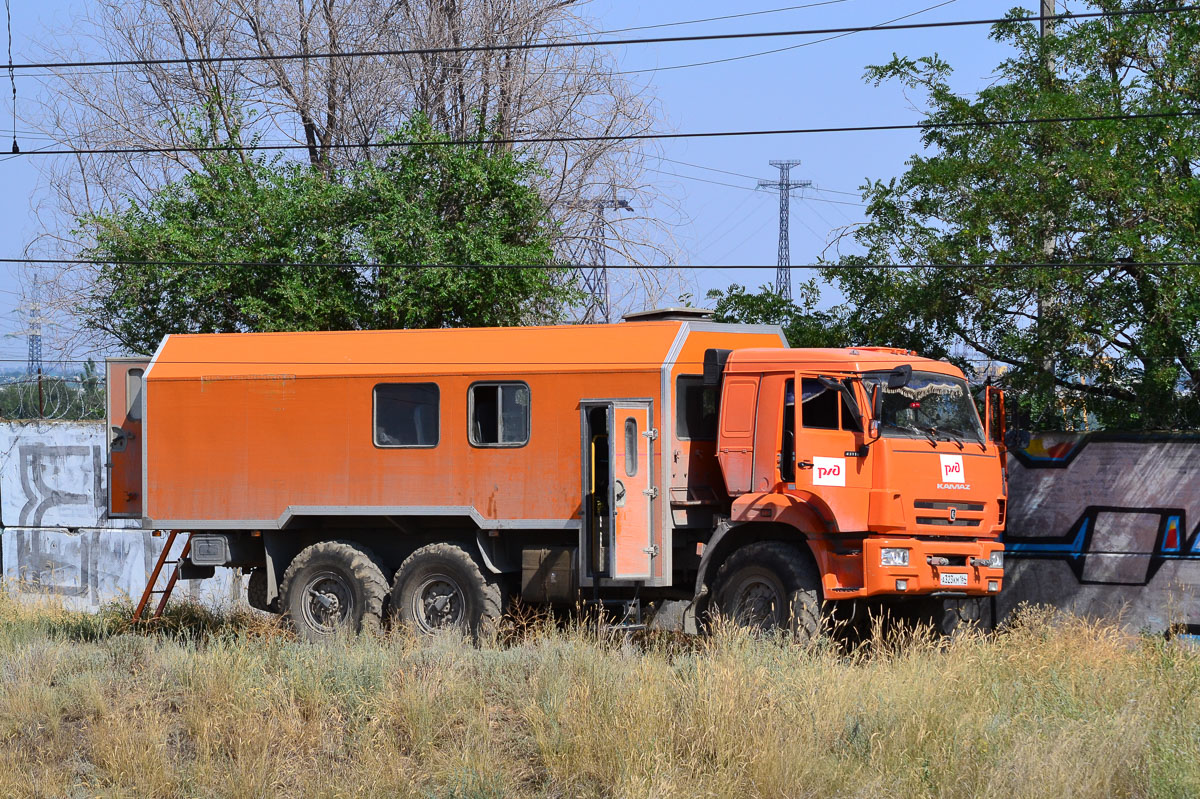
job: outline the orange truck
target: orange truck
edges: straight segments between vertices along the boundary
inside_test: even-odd
[[[952,365],[890,348],[790,349],[779,327],[717,323],[693,308],[631,314],[621,324],[517,328],[191,335],[167,335],[152,358],[109,361],[110,514],[141,519],[144,527],[190,533],[190,552],[179,568],[181,579],[202,579],[221,566],[249,570],[248,602],[285,614],[304,636],[317,639],[343,628],[374,627],[388,613],[422,632],[448,628],[477,631],[497,618],[510,598],[551,606],[591,601],[633,608],[646,601],[686,600],[689,629],[718,613],[745,625],[813,634],[833,612],[861,607],[867,600],[989,596],[1002,587],[1005,486],[1001,396],[989,390],[983,422],[962,373]]]

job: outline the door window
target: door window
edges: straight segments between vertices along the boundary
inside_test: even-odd
[[[142,390],[144,369],[136,368],[128,371],[126,375],[126,387],[127,415],[130,420],[140,421],[142,417]]]
[[[639,458],[638,451],[638,433],[636,420],[632,418],[627,418],[625,422],[625,472],[628,477],[633,477],[637,475]]]
[[[802,383],[801,414],[803,427],[808,428],[837,430],[839,426],[839,418],[840,392],[825,385],[819,380],[814,378],[803,378]]]

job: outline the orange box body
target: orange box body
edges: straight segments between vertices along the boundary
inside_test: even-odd
[[[997,444],[871,437],[866,429],[810,430],[798,414],[788,421],[783,388],[811,377],[846,379],[858,408],[872,407],[860,375],[901,365],[960,378],[955,367],[896,350],[793,350],[776,326],[720,325],[687,313],[681,318],[593,326],[168,336],[150,362],[110,362],[110,385],[121,385],[110,406],[110,424],[123,430],[111,454],[110,499],[114,511],[141,517],[149,528],[199,530],[334,536],[365,521],[397,541],[412,529],[478,537],[485,560],[487,539],[532,546],[565,546],[579,551],[579,584],[702,590],[712,571],[696,552],[734,528],[769,523],[776,534],[806,541],[821,572],[825,599],[945,591],[965,596],[995,593],[1003,572],[984,563],[998,550],[1004,510],[1003,455]],[[435,397],[436,418],[410,446],[381,443],[376,417],[377,387],[413,384]],[[497,426],[528,424],[518,441],[484,441],[489,397],[497,398]],[[708,351],[729,350],[719,396],[701,383]],[[880,565],[881,547],[908,549],[911,558],[903,567]],[[938,478],[946,464],[957,465],[952,485]],[[789,477],[782,469],[793,455],[802,469]],[[836,466],[842,484],[820,484]],[[696,401],[684,410],[682,392]]]

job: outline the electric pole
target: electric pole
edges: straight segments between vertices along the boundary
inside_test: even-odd
[[[1053,20],[1048,18],[1056,16],[1056,0],[1041,0],[1040,27],[1040,36],[1044,39],[1051,30],[1053,26]]]
[[[606,209],[621,210],[634,210],[627,199],[616,198],[615,191],[612,199],[594,199],[583,203],[583,207],[591,208],[593,212],[591,231],[584,248],[584,257],[577,260],[588,261],[590,265],[578,265],[575,270],[576,277],[587,299],[582,322],[588,324],[609,322],[611,313],[607,267],[606,235],[607,231],[605,213]]]
[[[790,180],[790,168],[800,164],[800,160],[770,160],[770,165],[779,168],[779,181],[758,180],[758,189],[778,189],[780,198],[779,215],[779,240],[775,292],[790,301],[792,297],[790,253],[790,192],[794,189],[812,186],[812,180]]]

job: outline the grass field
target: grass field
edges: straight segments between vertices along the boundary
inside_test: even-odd
[[[1187,797],[1200,795],[1200,653],[1160,639],[1130,637],[1114,629],[1031,610],[1003,633],[939,641],[919,635],[895,638],[849,653],[827,644],[804,647],[723,630],[706,639],[660,638],[630,643],[544,627],[477,648],[455,639],[419,640],[400,633],[321,646],[300,644],[276,626],[250,614],[218,617],[184,607],[154,631],[131,632],[117,608],[95,616],[22,606],[0,597],[0,796],[259,797],[896,797]]]

